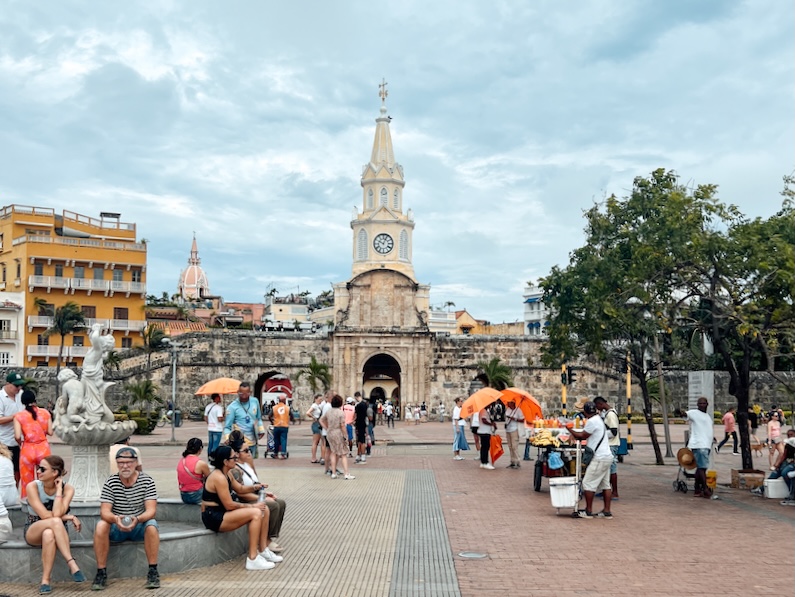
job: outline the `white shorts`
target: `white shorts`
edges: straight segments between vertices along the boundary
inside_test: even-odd
[[[592,460],[588,466],[582,483],[583,491],[588,491],[595,492],[607,489],[611,489],[610,480],[610,470],[612,463],[612,458],[605,460]]]

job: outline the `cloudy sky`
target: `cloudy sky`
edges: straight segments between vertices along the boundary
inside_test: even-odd
[[[478,317],[497,322],[521,319],[524,284],[567,262],[569,252],[582,244],[582,211],[611,193],[626,195],[634,179],[660,167],[674,169],[685,182],[719,184],[721,198],[751,216],[771,216],[781,205],[782,176],[794,170],[795,4],[783,0],[511,1],[296,2],[167,0],[133,3],[11,0],[0,13],[0,203],[44,206],[96,216],[102,211],[118,211],[148,242],[148,293],[174,292],[195,232],[212,291],[230,301],[260,301],[271,284],[282,294],[306,289],[315,294],[351,277],[351,210],[362,203],[360,168],[369,159],[379,107],[378,84],[386,78],[394,151],[405,172],[404,208],[413,208],[416,222],[413,261],[418,281],[432,284],[432,305],[451,301]]]

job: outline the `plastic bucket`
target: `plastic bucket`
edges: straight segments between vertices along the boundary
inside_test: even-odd
[[[628,455],[628,442],[626,438],[620,438],[620,442],[618,450],[618,455],[625,456],[623,455]]]
[[[550,478],[549,483],[552,506],[558,508],[575,508],[579,500],[578,486],[575,477],[562,477],[560,478]]]
[[[708,488],[715,489],[717,485],[717,470],[708,470],[706,473],[706,481]]]

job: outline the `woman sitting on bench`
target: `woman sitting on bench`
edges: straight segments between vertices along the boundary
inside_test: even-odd
[[[268,548],[269,509],[264,501],[253,503],[242,503],[232,499],[232,490],[238,494],[256,493],[262,488],[261,484],[245,487],[236,481],[230,473],[240,457],[230,446],[221,445],[214,452],[211,457],[215,469],[207,478],[204,485],[201,504],[203,522],[206,528],[218,532],[229,532],[248,525],[249,548],[246,564],[246,570],[265,570],[273,568],[276,563],[281,562],[283,558],[272,553]]]

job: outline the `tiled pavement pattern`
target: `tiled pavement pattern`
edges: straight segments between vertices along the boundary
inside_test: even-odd
[[[778,501],[753,497],[749,492],[720,487],[715,501],[672,492],[671,484],[678,471],[672,460],[664,467],[653,466],[653,455],[641,428],[633,428],[636,446],[620,469],[621,500],[613,505],[614,520],[574,520],[552,509],[546,481],[540,494],[532,491],[532,462],[523,462],[521,470],[509,470],[504,456],[494,471],[479,470],[472,451],[460,462],[451,460],[449,425],[434,423],[403,427],[399,422],[395,432],[377,428],[377,437],[390,437],[396,444],[377,446],[367,466],[352,466],[356,481],[330,480],[317,465],[309,465],[308,426],[293,426],[290,433],[291,458],[285,461],[259,460],[260,473],[289,504],[281,541],[286,561],[270,572],[245,572],[241,559],[217,566],[164,577],[160,591],[144,591],[144,579],[112,580],[104,595],[145,595],[174,596],[307,595],[360,597],[398,595],[480,595],[587,597],[614,595],[671,596],[710,594],[738,596],[795,595],[795,508],[779,506]],[[202,424],[190,423],[177,430],[181,446],[153,445],[171,434],[135,439],[143,448],[146,469],[155,476],[162,497],[175,497],[174,468],[185,440],[193,435],[204,437]],[[728,481],[730,467],[737,467],[738,457],[723,453],[715,458],[721,484]],[[0,595],[36,595],[38,587],[0,584]],[[91,586],[60,583],[54,587],[57,595],[85,595]],[[465,560],[457,554],[467,551],[486,553],[485,560]],[[674,428],[675,451],[681,444],[682,428]],[[55,452],[68,456],[68,449],[55,445]],[[439,558],[421,555],[426,547]],[[448,544],[438,538],[446,531]],[[443,524],[433,509],[443,513]],[[760,469],[766,462],[755,458]]]

